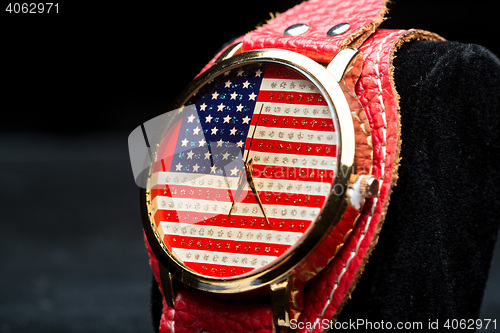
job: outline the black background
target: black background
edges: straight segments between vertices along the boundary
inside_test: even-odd
[[[224,1],[136,2],[105,3],[101,2],[66,1],[59,4],[59,14],[8,14],[2,10],[0,18],[2,105],[4,119],[0,123],[0,130],[44,130],[68,132],[102,130],[130,130],[138,124],[166,110],[173,99],[226,42],[249,31],[269,18],[269,13],[282,12],[300,1],[261,1],[244,2]],[[481,44],[499,55],[497,17],[493,3],[472,5],[453,1],[400,1],[390,4],[389,18],[382,26],[388,28],[419,28],[437,32],[449,40]]]
[[[150,274],[143,244],[137,191],[128,162],[127,134],[141,123],[168,110],[168,106],[175,97],[227,41],[250,31],[270,17],[269,12],[282,12],[300,1],[284,1],[122,2],[116,3],[65,1],[59,3],[59,14],[9,14],[4,11],[8,2],[2,2],[0,23],[0,332],[151,332],[148,305]],[[418,1],[398,0],[390,4],[389,18],[382,26],[386,28],[419,28],[433,31],[450,40],[484,45],[496,54],[500,54],[495,3],[462,3],[455,1]],[[490,316],[500,313],[499,296],[494,296],[494,283],[498,283],[498,271],[496,278],[489,286],[483,313]]]

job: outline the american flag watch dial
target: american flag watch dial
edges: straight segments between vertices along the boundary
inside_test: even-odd
[[[151,174],[150,213],[164,246],[182,266],[202,276],[217,278],[236,278],[257,272],[276,263],[297,245],[314,225],[333,187],[340,141],[337,122],[324,97],[316,85],[291,67],[275,63],[254,63],[241,66],[222,73],[199,89],[185,105],[196,105],[183,111],[179,120],[169,125],[157,151]]]

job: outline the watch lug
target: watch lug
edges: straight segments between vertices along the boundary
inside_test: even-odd
[[[241,53],[241,50],[242,42],[241,42],[231,45],[224,50],[215,61],[214,64],[216,64],[233,56],[239,53]]]
[[[270,285],[270,293],[271,303],[273,311],[273,316],[274,332],[280,333],[283,332],[288,332],[290,325],[290,279],[286,277],[286,279],[276,283]]]
[[[167,304],[170,308],[174,309],[174,302],[175,298],[174,297],[173,278],[171,273],[160,263],[159,264],[159,269],[161,282],[161,286],[165,300]]]
[[[337,82],[341,83],[351,90],[354,91],[355,86],[360,76],[363,65],[363,58],[362,53],[358,50],[347,48],[340,51],[328,65],[327,69],[335,78]]]

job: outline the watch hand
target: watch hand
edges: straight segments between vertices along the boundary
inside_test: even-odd
[[[249,159],[251,160],[249,162],[245,164],[247,181],[253,193],[256,198],[259,205],[264,215],[267,224],[271,226],[271,223],[270,223],[263,205],[259,195],[256,189],[254,184],[252,175],[253,173],[253,159]]]
[[[243,178],[244,174],[242,172],[241,174],[238,183],[238,187],[233,197],[232,204],[230,210],[228,214],[228,220],[230,217],[233,209],[235,205],[235,201],[243,189],[244,185]],[[250,148],[252,144],[256,131],[257,126],[255,126],[251,137],[248,149],[246,151],[246,155],[244,163],[245,168],[245,172],[247,175],[247,181],[248,179],[248,163],[247,163],[249,156]],[[263,108],[264,104],[262,104],[259,113],[256,123],[257,125],[260,118]],[[265,213],[260,202],[260,198],[259,197],[258,199],[265,216]],[[255,191],[254,193],[258,197],[258,196]],[[252,169],[252,174],[253,172],[253,167]],[[251,180],[251,176],[250,174],[250,178]],[[252,183],[253,185],[253,180]],[[267,221],[267,216],[266,219]]]
[[[241,193],[244,187],[245,183],[244,181],[245,177],[244,173],[242,172],[238,181],[238,186],[232,199],[232,204],[230,210],[228,214],[228,219],[230,218],[231,214],[236,202],[236,200],[239,196]],[[246,165],[245,168],[246,170]]]
[[[252,145],[253,140],[255,135],[258,123],[263,109],[264,104],[263,103],[260,109],[256,123],[256,124],[254,127],[254,128],[250,141],[248,148],[246,151],[246,155],[247,153],[245,160],[245,167],[247,166],[247,162],[249,157],[250,149]]]

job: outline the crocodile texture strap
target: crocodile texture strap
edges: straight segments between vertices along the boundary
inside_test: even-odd
[[[316,278],[310,281],[304,295],[304,307],[299,318],[300,323],[314,323],[326,319],[335,318],[350,295],[377,240],[387,208],[392,187],[397,179],[397,168],[399,164],[400,135],[398,97],[392,77],[392,60],[398,47],[405,41],[424,39],[440,39],[435,35],[423,31],[387,30],[376,30],[386,11],[385,0],[348,1],[328,0],[311,0],[295,7],[264,26],[243,37],[242,51],[263,48],[281,48],[304,54],[317,61],[329,62],[341,48],[358,46],[364,55],[364,65],[361,77],[356,87],[356,93],[367,115],[371,127],[373,150],[373,173],[379,180],[381,185],[379,194],[358,219],[356,226],[338,254]],[[175,293],[175,309],[169,308],[164,299],[162,317],[160,323],[160,332],[272,332],[272,310],[270,304],[238,304],[216,300],[192,290],[180,290]],[[300,23],[307,24],[310,30],[299,36],[285,36],[283,32],[287,27]],[[338,23],[350,23],[350,29],[342,35],[327,37],[326,32]],[[158,262],[148,246],[152,266],[156,279],[160,282]],[[317,324],[315,329],[308,330],[306,324],[303,329],[297,328],[298,332],[317,332],[327,328]]]

